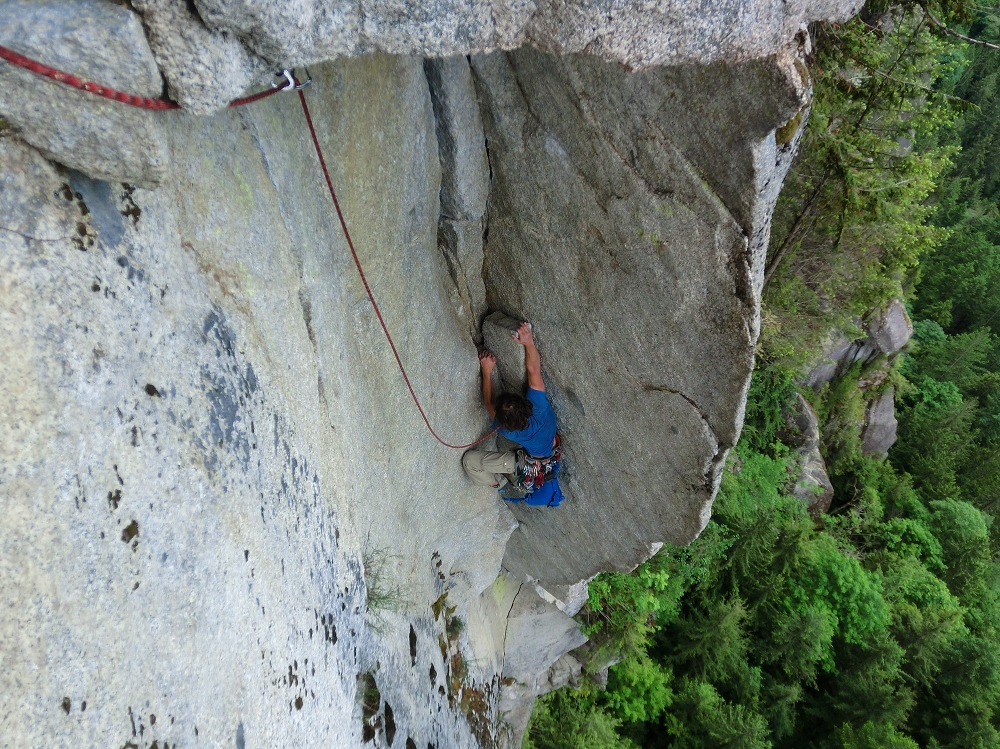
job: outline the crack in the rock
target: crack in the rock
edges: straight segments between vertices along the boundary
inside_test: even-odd
[[[506,643],[509,626],[510,616],[517,599],[523,586],[523,583],[519,583],[517,592],[515,594],[512,599],[511,605],[505,618],[505,625],[503,641],[503,649],[500,667],[500,674],[502,675],[504,670],[506,655]]]
[[[241,108],[238,113],[240,118],[246,129],[256,149],[260,155],[263,167],[276,193],[282,194],[276,179],[262,141],[257,124],[249,112]]]
[[[640,383],[644,391],[649,392],[665,392],[670,394],[677,395],[684,399],[698,414],[718,446],[717,453],[725,448],[721,443],[706,411],[692,398],[680,390],[664,385],[658,385],[643,381]]]
[[[49,242],[68,241],[72,239],[72,235],[68,235],[51,238],[43,238],[31,235],[6,227],[0,226],[0,230],[23,238],[30,241],[45,242]]]

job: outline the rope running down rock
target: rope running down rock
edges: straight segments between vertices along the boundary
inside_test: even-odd
[[[429,431],[440,444],[451,449],[466,449],[482,443],[498,430],[494,429],[476,441],[462,445],[451,444],[442,439],[434,430],[415,392],[370,286],[348,230],[347,224],[339,204],[303,92],[300,88],[298,92],[302,108],[323,173],[347,243],[367,294],[394,356],[399,369],[413,401]],[[51,67],[20,54],[0,45],[0,58],[12,64],[69,86],[138,108],[153,110],[180,110],[180,105],[173,101],[143,97],[126,93],[82,79]],[[256,102],[287,89],[283,88],[273,88],[249,96],[236,99],[229,103],[229,108]],[[293,78],[295,87],[299,87],[299,82]]]

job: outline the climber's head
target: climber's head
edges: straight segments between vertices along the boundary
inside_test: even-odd
[[[519,431],[526,428],[533,411],[533,404],[521,396],[511,393],[503,393],[495,399],[496,421],[502,429],[509,431]]]

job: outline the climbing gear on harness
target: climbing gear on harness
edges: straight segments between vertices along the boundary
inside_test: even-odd
[[[297,90],[309,131],[347,243],[369,299],[388,342],[409,392],[427,428],[439,443],[451,449],[466,449],[480,444],[496,433],[494,429],[476,441],[462,445],[454,445],[443,440],[433,429],[412,385],[364,272],[343,216],[302,89],[313,81],[306,68],[307,79],[300,83],[289,70],[283,70],[276,74],[287,82],[284,86],[272,82],[272,88],[253,95],[233,100],[228,106],[233,107],[256,102],[281,91]],[[81,79],[43,64],[0,45],[0,59],[61,83],[135,107],[156,110],[171,110],[180,108],[179,104],[168,100],[148,98],[129,94]]]
[[[512,484],[517,488],[528,493],[532,493],[544,484],[555,478],[562,456],[561,439],[557,433],[551,455],[546,457],[538,457],[530,455],[523,447],[516,451],[516,472],[513,476]]]

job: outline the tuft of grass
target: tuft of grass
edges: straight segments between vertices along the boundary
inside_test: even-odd
[[[391,579],[391,563],[395,556],[389,553],[386,548],[372,546],[369,539],[366,543],[362,555],[362,562],[367,593],[366,612],[369,618],[369,623],[376,632],[383,634],[387,626],[386,614],[399,611],[407,605],[407,600],[401,587]]]
[[[465,624],[462,619],[456,616],[452,616],[447,622],[446,631],[449,639],[454,639],[459,637],[465,628]]]

